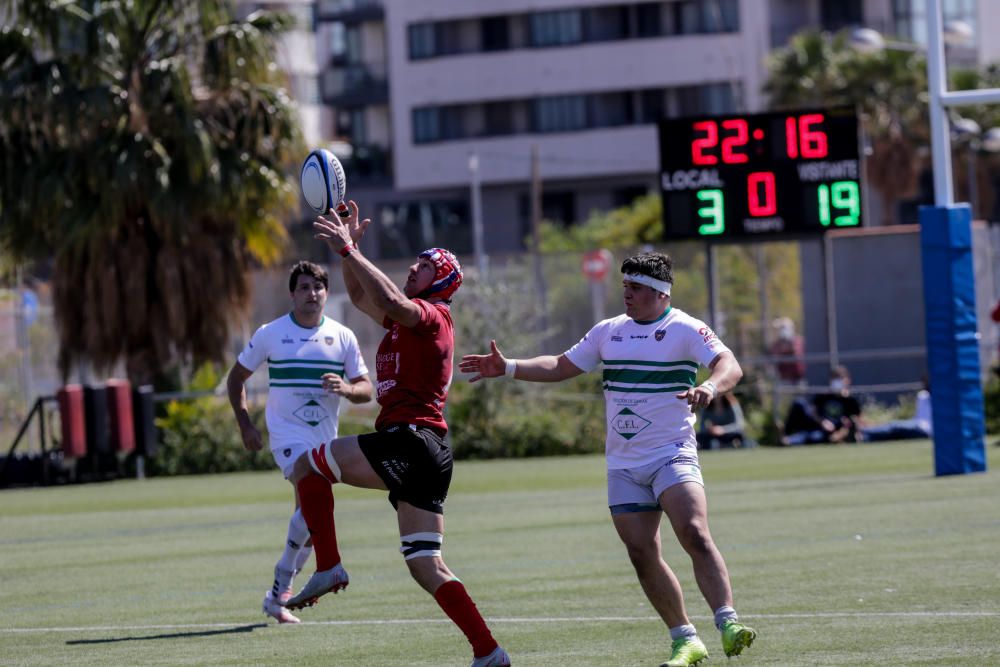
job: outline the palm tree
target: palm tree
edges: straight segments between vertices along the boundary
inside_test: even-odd
[[[764,88],[774,109],[852,105],[858,110],[865,129],[872,141],[872,151],[866,162],[868,182],[883,196],[885,224],[892,222],[892,203],[915,194],[920,170],[924,161],[920,159],[921,149],[929,140],[925,57],[916,51],[883,50],[868,54],[851,47],[847,33],[832,34],[808,31],[796,35],[787,46],[773,52],[768,62],[769,78]]]
[[[297,197],[285,174],[301,143],[295,112],[272,61],[275,37],[288,26],[289,18],[260,12],[238,21],[226,0],[132,0],[128,2],[0,0],[0,15],[7,19],[0,35],[0,247],[22,261],[51,260],[62,374],[84,361],[101,371],[123,359],[132,382],[150,382],[182,364],[221,359],[232,327],[246,309],[250,290],[248,268],[277,261],[287,235],[282,220],[291,214]]]

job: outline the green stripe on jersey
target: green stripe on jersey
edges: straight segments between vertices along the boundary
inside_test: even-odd
[[[689,370],[678,370],[666,371],[605,368],[603,372],[603,381],[610,382],[654,384],[682,384],[693,385],[696,378],[696,373]]]
[[[694,361],[686,360],[666,362],[642,360],[624,360],[602,359],[602,363],[606,366],[646,366],[664,368],[668,368],[682,366],[689,366],[696,370],[698,367],[698,362]]]
[[[326,359],[315,360],[317,359],[302,359],[294,358],[292,359],[268,359],[269,365],[316,365],[329,366],[335,368],[343,368],[345,363]]]
[[[654,387],[625,387],[612,385],[608,383],[604,383],[603,388],[606,391],[625,393],[659,393],[682,392],[690,388],[690,385],[673,385]]]
[[[329,372],[333,372],[338,375],[343,376],[343,369],[335,371],[329,368],[302,368],[290,367],[286,368],[268,368],[269,380],[295,379],[321,380],[322,376]]]
[[[300,382],[278,381],[271,381],[268,387],[281,388],[299,388],[322,389],[322,382],[317,381],[315,382]]]

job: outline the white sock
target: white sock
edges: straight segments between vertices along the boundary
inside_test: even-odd
[[[313,546],[304,546],[300,548],[295,561],[295,571],[297,572],[303,569],[313,551]]]
[[[295,572],[297,558],[303,546],[309,537],[309,530],[299,508],[290,517],[285,548],[277,564],[278,568],[291,572]]]
[[[714,621],[717,628],[721,630],[723,623],[727,621],[737,621],[738,617],[733,607],[729,606],[722,606],[714,611]]]
[[[684,637],[697,637],[697,629],[692,625],[686,624],[678,626],[669,629],[670,633],[671,639],[674,640]]]

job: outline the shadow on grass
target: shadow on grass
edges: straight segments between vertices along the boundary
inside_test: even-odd
[[[268,627],[266,623],[254,624],[219,630],[173,633],[134,637],[126,637],[99,639],[83,639],[66,641],[67,645],[80,645],[101,644],[134,641],[140,641],[183,638],[188,637],[205,637],[228,634],[253,632],[255,629]]]

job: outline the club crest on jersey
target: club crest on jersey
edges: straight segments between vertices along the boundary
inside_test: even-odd
[[[325,342],[328,346],[332,346],[334,342],[334,337],[330,336],[327,336],[323,338]]]
[[[654,333],[654,337],[657,342],[662,341],[665,335],[665,330],[661,329],[662,330],[658,330]]]

